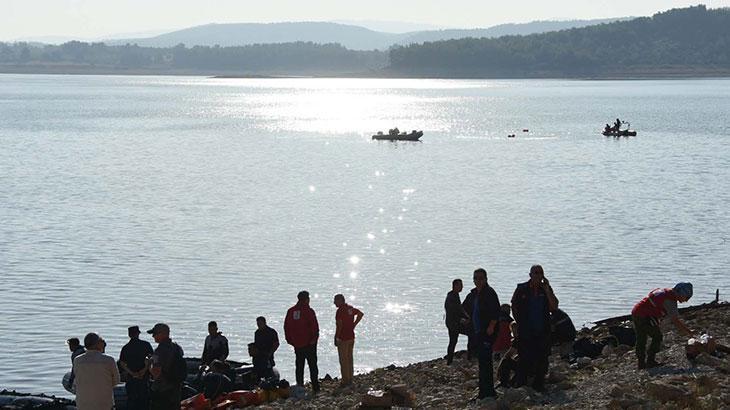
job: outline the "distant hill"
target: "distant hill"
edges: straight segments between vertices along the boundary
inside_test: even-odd
[[[506,36],[493,39],[462,39],[427,43],[390,49],[390,70],[395,75],[437,77],[618,77],[650,75],[713,75],[726,75],[730,70],[730,8],[709,10],[704,5],[658,13],[651,17],[526,36]]]
[[[543,21],[519,24],[506,24],[483,29],[460,30],[432,30],[403,33],[394,33],[371,30],[360,26],[327,22],[242,23],[228,24],[211,24],[188,28],[147,38],[125,39],[106,41],[109,45],[137,44],[142,47],[171,47],[181,44],[191,47],[196,46],[213,46],[218,45],[222,47],[297,42],[310,42],[318,44],[338,43],[351,50],[385,50],[394,45],[404,45],[415,43],[472,37],[478,38],[485,37],[490,38],[505,35],[524,35],[604,23],[608,21],[614,21],[620,19],[603,19],[599,20]]]
[[[618,21],[623,21],[633,19],[630,17],[619,18],[586,20],[554,21],[538,21],[527,23],[516,23],[504,24],[482,29],[452,29],[423,31],[414,33],[409,33],[406,38],[399,40],[398,44],[403,45],[418,43],[440,41],[455,39],[470,38],[494,38],[509,35],[526,35],[542,33],[602,24]]]

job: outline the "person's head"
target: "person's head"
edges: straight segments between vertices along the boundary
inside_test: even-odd
[[[100,352],[104,352],[106,345],[106,341],[97,334],[92,332],[87,334],[84,338],[84,347],[88,350],[95,350]]]
[[[156,343],[160,343],[168,339],[170,334],[170,329],[168,325],[164,323],[158,323],[153,326],[154,327],[146,332],[149,334],[151,334]]]
[[[533,284],[537,285],[541,284],[544,277],[544,271],[541,265],[537,264],[536,265],[532,265],[529,275],[530,276],[530,280]]]
[[[334,302],[335,306],[339,308],[345,304],[345,299],[344,295],[340,294],[338,294],[334,296]]]
[[[138,338],[140,333],[141,333],[139,327],[139,326],[134,325],[136,326],[132,326],[128,327],[128,335],[131,339],[135,339]]]
[[[260,316],[256,318],[257,329],[264,329],[267,325],[265,317],[261,316]]]
[[[69,338],[66,342],[68,346],[70,351],[73,352],[79,348],[80,346],[80,342],[78,338],[74,337],[73,338]]]
[[[309,305],[310,299],[309,292],[307,291],[300,291],[297,296],[299,304],[307,306]]]
[[[675,285],[673,289],[677,295],[680,302],[686,302],[692,297],[693,293],[693,285],[687,282],[683,282]]]
[[[461,279],[454,279],[452,282],[452,290],[457,292],[457,293],[462,291],[463,289],[463,283]]]
[[[500,307],[500,311],[505,314],[508,315],[511,313],[511,305],[509,304],[502,304]]]
[[[473,273],[473,280],[476,287],[480,292],[486,285],[487,283],[487,274],[486,270],[482,268],[477,268]]]
[[[208,324],[208,334],[212,336],[217,334],[218,330],[218,326],[216,321],[210,321]]]

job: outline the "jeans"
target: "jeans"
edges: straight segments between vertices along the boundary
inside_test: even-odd
[[[127,394],[127,407],[131,410],[148,410],[150,407],[150,395],[148,382],[147,378],[139,379],[131,377],[126,383],[125,386]]]
[[[453,361],[454,352],[457,344],[459,335],[460,333],[458,328],[454,327],[449,327],[448,330],[449,339],[449,343],[447,349],[447,354],[446,358],[447,360],[447,364],[451,364]]]
[[[337,346],[339,359],[341,370],[342,383],[346,385],[347,384],[351,383],[354,375],[353,350],[355,339],[347,341],[340,341]]]
[[[302,348],[295,348],[295,374],[297,385],[304,386],[304,365],[306,360],[309,367],[311,383],[314,391],[319,392],[319,385],[317,361],[317,345],[313,344]]]
[[[494,388],[493,374],[494,370],[493,367],[492,340],[484,335],[477,335],[478,344],[477,346],[479,362],[479,391],[478,398],[482,399],[486,397],[496,397],[496,392]]]

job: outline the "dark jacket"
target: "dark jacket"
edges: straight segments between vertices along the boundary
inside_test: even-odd
[[[475,292],[474,302],[478,308],[474,308],[472,312],[478,311],[478,316],[472,315],[472,322],[474,327],[474,331],[477,336],[485,337],[493,342],[495,341],[498,335],[499,326],[495,323],[494,330],[491,336],[487,336],[487,329],[491,321],[498,321],[500,313],[500,303],[497,295],[493,288],[487,284],[481,292]]]
[[[563,343],[572,342],[575,340],[577,332],[573,323],[569,316],[565,312],[560,309],[555,309],[557,310],[551,313],[551,330],[552,328],[551,338],[553,343]]]
[[[551,330],[550,321],[550,312],[547,294],[542,287],[538,287],[536,294],[533,294],[528,281],[518,285],[514,293],[511,301],[513,314],[518,327],[517,333],[521,337],[527,337],[530,330],[528,325],[529,299],[533,297],[540,298],[543,305],[543,309],[544,333],[549,335]]]
[[[450,329],[457,329],[461,328],[461,320],[470,318],[462,306],[458,292],[452,291],[448,292],[444,305],[446,317],[445,320],[446,326]]]

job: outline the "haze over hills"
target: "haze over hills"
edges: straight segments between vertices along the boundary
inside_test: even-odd
[[[213,46],[218,45],[222,47],[297,42],[311,42],[320,44],[337,43],[351,50],[385,50],[394,45],[404,45],[429,41],[437,41],[470,37],[479,38],[483,37],[490,38],[506,35],[525,35],[595,25],[629,18],[613,18],[611,19],[559,21],[543,21],[515,24],[505,24],[483,29],[460,29],[432,30],[397,33],[377,31],[354,25],[326,22],[241,23],[229,24],[211,24],[183,29],[148,38],[122,39],[105,42],[110,45],[136,44],[142,47],[172,47],[182,43],[188,47],[199,46]]]
[[[129,44],[117,46],[73,41],[58,46],[21,43],[0,43],[0,72],[29,73],[79,73],[182,74],[239,76],[307,76],[481,78],[523,78],[528,77],[573,78],[620,78],[686,76],[730,76],[730,8],[708,9],[704,6],[670,10],[648,17],[523,36],[509,35],[496,38],[468,38],[420,43],[393,47],[388,50],[352,50],[335,43],[319,44],[311,41],[237,46],[199,46],[143,47]]]

